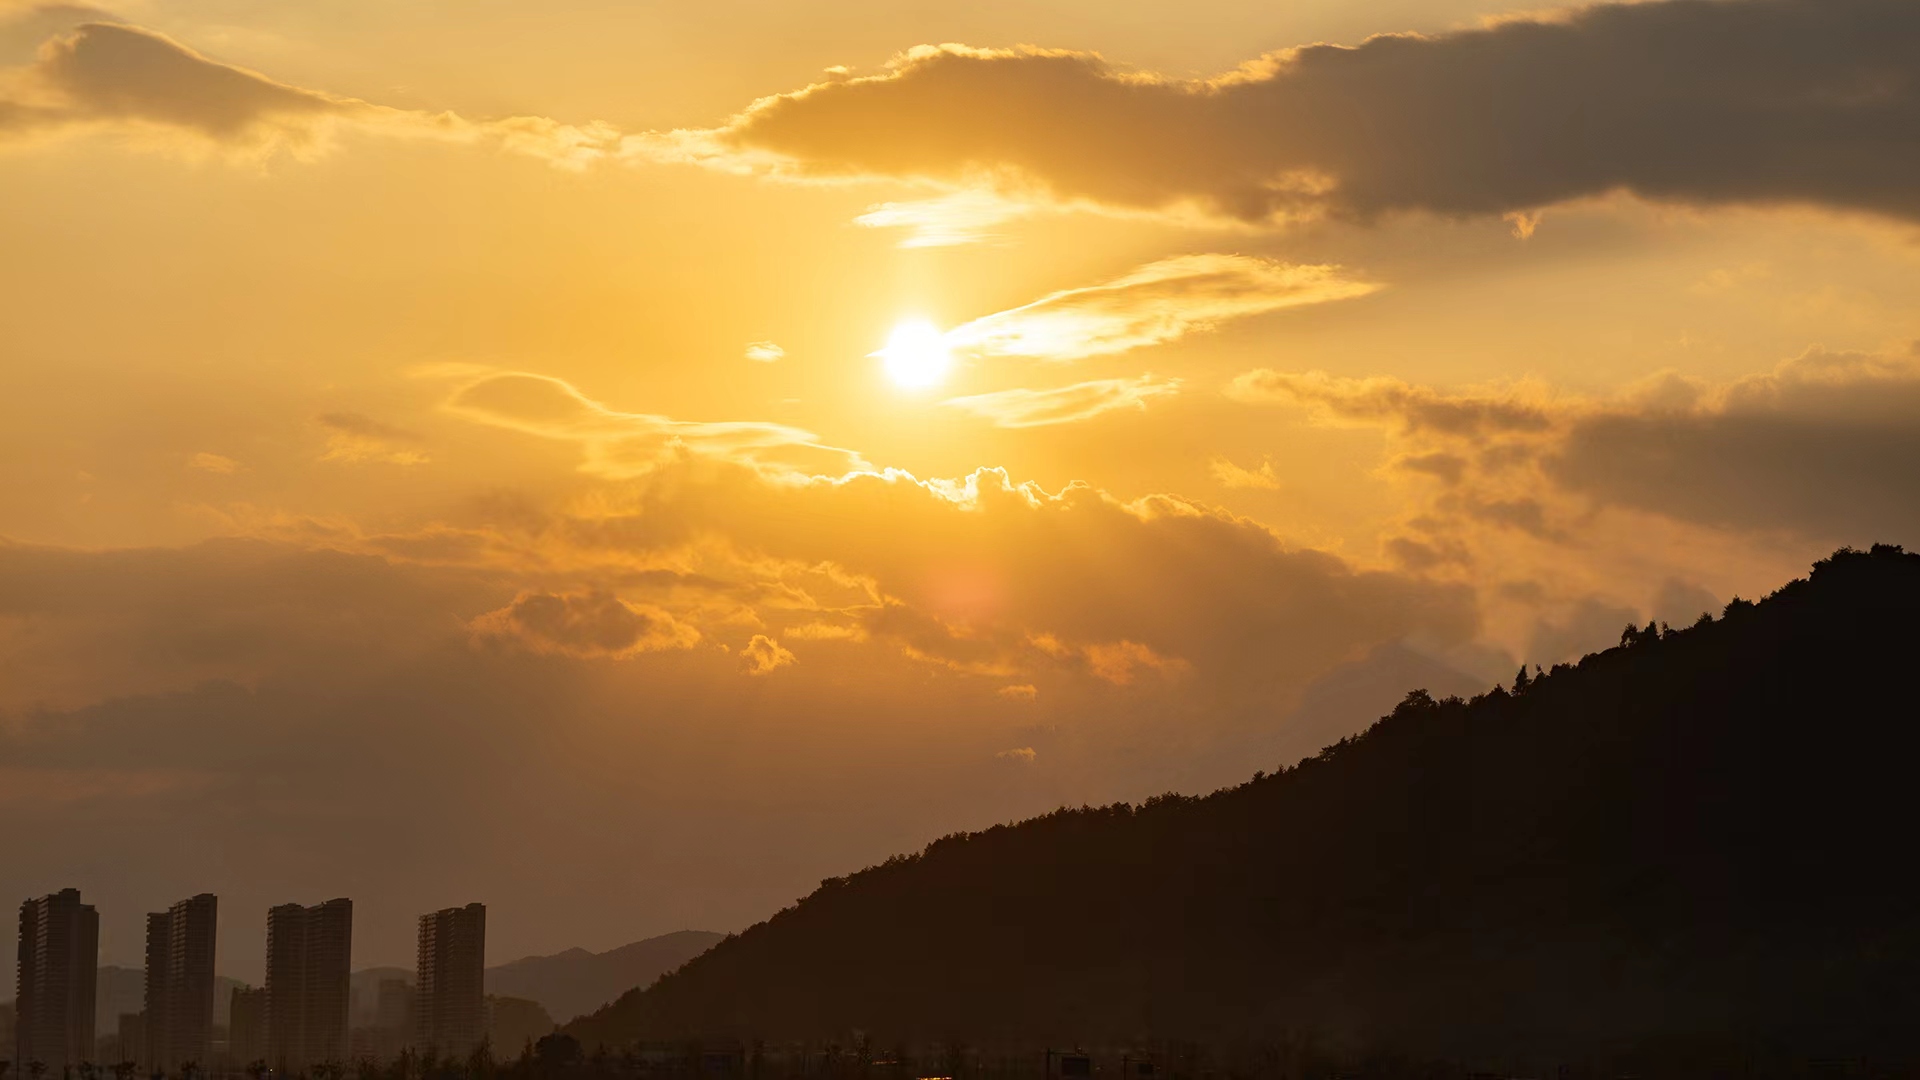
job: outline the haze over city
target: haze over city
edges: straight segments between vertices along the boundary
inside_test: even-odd
[[[1570,664],[1582,674],[1556,724],[1628,683],[1580,659],[1702,626],[1666,656],[1758,657],[1781,641],[1731,620],[1809,574],[1816,601],[1764,606],[1752,628],[1859,615],[1856,569],[1899,597],[1920,522],[1920,7],[1902,0],[1679,0],[1545,7],[1466,0],[1136,0],[472,3],[0,0],[0,895],[10,903],[76,889],[98,915],[98,964],[142,968],[152,912],[217,895],[216,975],[263,984],[270,908],[352,898],[351,970],[416,967],[420,914],[485,903],[487,964],[693,932],[741,933],[865,866],[1055,810],[1196,796],[1270,777],[1389,716],[1451,716]],[[752,938],[579,1037],[608,1043],[759,1014],[706,988],[779,968]],[[1661,693],[1706,693],[1661,665]]]

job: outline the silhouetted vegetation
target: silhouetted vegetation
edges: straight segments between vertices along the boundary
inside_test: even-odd
[[[1151,1047],[1232,1072],[1293,1076],[1311,1061],[1362,1063],[1378,1075],[1425,1071],[1392,1062],[1433,1061],[1691,1074],[1796,1071],[1811,1061],[1920,1061],[1920,896],[1911,848],[1920,729],[1920,556],[1879,545],[1869,553],[1844,549],[1760,604],[1739,601],[1688,629],[1628,627],[1620,647],[1522,677],[1470,702],[1413,692],[1387,718],[1309,759],[1203,798],[1164,795],[1137,805],[1066,809],[1012,826],[943,838],[916,854],[823,883],[810,897],[565,1030],[602,1061],[647,1045],[765,1045],[901,1047],[921,1055],[984,1047]],[[584,1070],[579,1050],[543,1041],[535,1061]]]

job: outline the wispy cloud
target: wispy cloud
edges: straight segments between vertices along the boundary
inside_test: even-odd
[[[1289,264],[1251,256],[1227,254],[1196,254],[1155,261],[1111,282],[1057,292],[1023,306],[977,319],[948,331],[947,340],[953,348],[982,356],[1013,356],[1069,361],[1164,343],[1217,327],[1222,322],[1284,309],[1364,296],[1381,286],[1359,280],[1337,266]]]
[[[783,347],[772,341],[756,341],[748,344],[744,351],[744,357],[749,360],[765,363],[777,362],[785,357],[786,353]]]
[[[1079,422],[1118,409],[1144,409],[1150,398],[1177,393],[1180,384],[1178,379],[1159,380],[1150,374],[1132,378],[1094,380],[1057,388],[1038,390],[1019,388],[948,399],[943,404],[985,418],[999,428],[1024,428]]]
[[[419,437],[410,432],[379,422],[358,413],[337,412],[320,415],[316,420],[327,432],[326,449],[319,460],[348,464],[376,464],[417,465],[431,461],[430,457],[419,445]]]
[[[1215,457],[1209,460],[1209,470],[1215,481],[1226,488],[1274,490],[1280,486],[1274,471],[1271,460],[1264,460],[1257,469],[1244,468],[1223,457]]]
[[[879,203],[855,219],[856,224],[872,228],[896,228],[906,232],[897,246],[905,249],[962,245],[993,238],[992,228],[1032,213],[1032,204],[1015,201],[991,190],[966,189],[927,199]]]
[[[759,422],[687,422],[656,415],[615,411],[584,396],[567,381],[519,371],[489,374],[460,388],[445,405],[449,412],[469,420],[545,438],[577,442],[585,453],[584,470],[609,478],[637,477],[687,455],[715,457],[778,475],[839,474],[865,465],[856,452],[824,445],[810,432],[782,425]]]
[[[189,468],[220,475],[232,475],[240,469],[239,463],[230,457],[210,452],[200,452],[192,455],[187,462]]]

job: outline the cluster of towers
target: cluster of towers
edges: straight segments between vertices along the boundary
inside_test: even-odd
[[[484,1041],[488,1022],[484,991],[485,907],[476,903],[419,916],[416,984],[381,985],[379,1019],[391,1033],[390,1046],[357,1047],[350,1044],[352,901],[342,898],[310,906],[285,903],[268,911],[265,986],[233,989],[225,1060],[243,1066],[259,1061],[282,1075],[303,1074],[317,1065],[398,1053],[405,1045],[463,1056]],[[75,888],[26,901],[21,905],[13,1061],[43,1063],[52,1074],[95,1060],[95,1003],[99,916]],[[119,1053],[146,1073],[179,1074],[192,1065],[206,1072],[215,1059],[215,944],[219,901],[203,893],[147,916],[144,1010],[120,1017]]]

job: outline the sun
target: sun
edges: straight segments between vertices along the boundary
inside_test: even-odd
[[[925,319],[906,319],[897,324],[890,333],[886,346],[872,354],[882,360],[885,373],[900,388],[915,390],[931,388],[944,381],[952,365],[951,352],[941,331]]]

